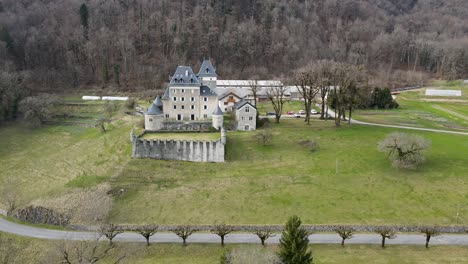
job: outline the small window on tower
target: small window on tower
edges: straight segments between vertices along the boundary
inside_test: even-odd
[[[250,112],[250,107],[248,105],[245,109],[245,112]]]
[[[204,110],[208,109],[207,108],[207,105],[204,105]]]

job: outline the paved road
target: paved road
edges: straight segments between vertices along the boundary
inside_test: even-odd
[[[10,222],[4,219],[0,219],[0,231],[22,236],[35,238],[57,240],[95,240],[99,238],[98,234],[91,232],[65,231],[57,230],[53,230],[23,225]],[[436,245],[464,245],[468,246],[468,235],[443,235],[432,239],[431,244]],[[388,244],[415,245],[423,245],[425,241],[425,237],[421,234],[401,234],[394,239],[388,240]],[[226,243],[260,243],[258,237],[252,234],[244,233],[229,234],[226,238]],[[341,242],[340,237],[335,234],[314,234],[309,237],[312,244],[337,244]],[[380,237],[376,234],[357,234],[346,243],[352,244],[380,244]],[[187,239],[188,243],[220,243],[220,239],[217,235],[206,233],[195,233]],[[170,233],[158,233],[151,238],[151,242],[158,243],[181,243],[181,239],[174,234]],[[142,236],[135,233],[127,233],[119,234],[114,241],[131,242],[145,242]],[[267,240],[267,243],[275,244],[279,243],[280,234]],[[104,238],[99,239],[104,240]]]
[[[391,128],[406,129],[411,130],[426,131],[440,133],[447,133],[451,134],[464,135],[468,136],[468,132],[463,132],[447,130],[432,129],[426,128],[414,127],[406,126],[392,125],[375,123],[365,122],[353,119],[351,119],[351,124],[356,124],[372,126],[387,127]],[[328,115],[329,113],[332,117],[333,116],[335,115],[334,111],[330,110],[328,110]],[[343,121],[344,123],[346,122],[347,124],[347,121]]]

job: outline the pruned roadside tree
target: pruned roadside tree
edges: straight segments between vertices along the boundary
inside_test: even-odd
[[[100,263],[106,260],[106,263],[111,263],[116,264],[121,263],[124,259],[126,257],[124,253],[120,253],[114,246],[108,245],[103,245],[96,240],[94,241],[71,241],[62,241],[57,247],[57,256],[53,257],[48,263],[55,263],[59,260],[59,263],[70,264],[91,264]],[[115,254],[117,256],[112,259],[111,256]]]
[[[440,229],[439,227],[435,226],[424,226],[420,228],[420,232],[424,234],[426,238],[425,245],[426,248],[430,247],[429,246],[430,239],[433,237],[439,236],[441,234]]]
[[[342,239],[341,244],[342,247],[344,247],[345,241],[347,239],[351,239],[353,236],[355,231],[354,228],[353,228],[349,226],[339,226],[334,229]]]
[[[187,225],[180,225],[182,226],[178,226],[172,230],[175,234],[183,240],[183,246],[186,246],[186,239],[198,230],[194,227]]]
[[[272,234],[272,230],[270,227],[264,226],[266,227],[257,227],[255,228],[253,233],[256,235],[257,235],[260,240],[262,245],[265,246],[265,241],[269,238],[274,236],[273,232]]]
[[[211,232],[219,236],[221,240],[221,244],[224,248],[224,244],[225,236],[233,232],[234,230],[234,228],[232,226],[223,224],[217,224],[219,225],[215,225],[211,228]]]
[[[316,96],[320,90],[318,85],[319,73],[314,65],[309,65],[303,69],[295,75],[294,80],[298,88],[298,92],[303,99],[304,107],[306,112],[305,121],[310,125],[310,117],[313,103],[315,102]]]
[[[381,247],[385,249],[385,245],[386,239],[392,239],[396,237],[396,232],[393,228],[389,227],[377,227],[375,230],[376,233],[380,235],[382,239],[381,242]]]
[[[279,124],[283,110],[283,106],[287,99],[285,95],[287,89],[282,82],[277,82],[275,86],[267,87],[266,89],[266,93],[267,97],[272,104],[275,114],[275,122]]]
[[[136,228],[135,231],[144,237],[146,241],[147,246],[151,245],[150,244],[150,238],[158,232],[158,226],[156,225],[144,225]]]
[[[287,222],[285,226],[284,230],[280,239],[280,249],[278,254],[283,264],[309,264],[313,262],[312,252],[308,250],[309,238],[308,240],[309,232],[305,228],[301,227],[301,220],[296,216],[292,216]]]
[[[125,230],[126,229],[122,226],[117,225],[113,224],[106,224],[101,226],[100,225],[99,232],[100,234],[106,237],[109,241],[109,245],[112,246],[113,244],[113,239],[118,235],[124,232]]]
[[[388,135],[383,141],[379,142],[378,146],[378,150],[387,154],[389,158],[393,162],[393,166],[400,168],[412,168],[420,164],[424,161],[423,151],[427,149],[430,145],[430,141],[425,139],[421,136],[412,134],[408,134],[399,132],[395,132]]]

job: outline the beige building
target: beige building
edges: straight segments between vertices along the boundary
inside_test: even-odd
[[[217,94],[208,86],[203,84],[200,80],[198,76],[194,74],[190,66],[179,66],[176,70],[175,74],[172,76],[169,84],[162,98],[163,104],[164,118],[181,121],[188,121],[211,120],[211,113],[215,110],[217,103]]]

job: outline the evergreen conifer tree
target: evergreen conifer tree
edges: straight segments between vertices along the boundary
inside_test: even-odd
[[[301,220],[296,216],[292,216],[287,222],[286,224],[280,240],[280,249],[279,256],[283,264],[309,264],[313,262],[312,252],[308,250],[308,245],[309,241],[308,237],[309,233],[303,228],[301,228]]]
[[[82,23],[83,29],[83,35],[86,40],[88,40],[88,31],[89,27],[88,20],[89,16],[88,9],[85,3],[83,3],[80,7],[79,14],[80,12],[81,25]]]

